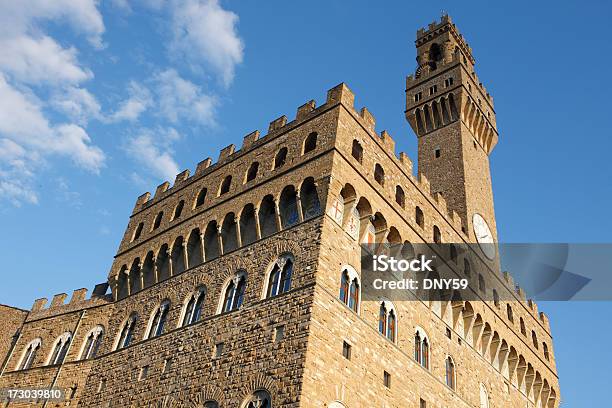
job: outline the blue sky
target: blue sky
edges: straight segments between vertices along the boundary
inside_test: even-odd
[[[499,238],[506,242],[609,242],[612,223],[609,213],[612,172],[608,153],[612,147],[608,96],[612,88],[608,68],[612,62],[607,28],[611,7],[607,2],[388,2],[377,8],[370,2],[267,2],[183,0],[81,0],[31,0],[27,2],[0,2],[0,153],[0,244],[4,248],[0,302],[29,308],[34,300],[104,281],[137,196],[188,167],[209,156],[216,160],[219,149],[232,142],[239,146],[244,135],[258,128],[264,133],[270,120],[284,114],[292,118],[297,107],[311,98],[323,103],[326,90],[344,80],[356,94],[356,106],[366,106],[377,118],[377,130],[389,130],[398,146],[416,160],[416,140],[403,116],[405,76],[415,69],[414,31],[440,16],[441,9],[449,12],[474,50],[478,75],[495,99],[500,139],[491,159]],[[565,407],[605,406],[610,351],[604,347],[612,333],[603,323],[612,312],[610,302],[541,304],[551,318]],[[573,351],[587,332],[591,341],[587,359]]]

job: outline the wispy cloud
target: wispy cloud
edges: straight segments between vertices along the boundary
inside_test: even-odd
[[[148,172],[152,173],[156,177],[165,180],[172,180],[179,171],[179,167],[173,156],[173,151],[172,146],[180,137],[176,130],[171,128],[167,129],[148,129],[144,128],[139,130],[135,135],[128,138],[125,143],[124,149],[130,157]],[[136,182],[143,181],[142,173],[138,172],[132,176],[132,180]]]
[[[183,78],[174,69],[169,69],[154,76],[153,80],[159,100],[159,109],[161,114],[172,123],[176,123],[181,119],[185,119],[205,125],[214,125],[215,110],[217,103],[216,97],[205,93],[199,86]]]
[[[170,0],[173,15],[172,24],[173,39],[170,45],[171,51],[179,55],[186,60],[198,65],[205,64],[211,67],[220,75],[223,82],[226,86],[233,81],[236,65],[242,62],[243,56],[244,44],[237,31],[238,16],[234,13],[225,9],[220,5],[218,0]]]
[[[0,172],[1,198],[16,204],[23,202],[36,203],[38,199],[33,182],[35,173],[53,156],[65,157],[81,168],[96,173],[104,166],[105,156],[101,149],[93,144],[91,138],[82,126],[89,117],[99,115],[100,107],[94,96],[79,85],[93,77],[93,73],[79,62],[76,47],[64,46],[43,31],[41,23],[51,21],[66,22],[76,33],[85,35],[92,46],[101,49],[104,25],[95,0],[85,0],[77,2],[70,0],[32,0],[28,2],[12,1],[0,1],[0,98],[0,138],[4,155],[0,155]],[[66,116],[66,120],[52,120],[46,111],[47,106]],[[51,95],[48,103],[40,99],[38,94]]]
[[[131,81],[128,88],[128,98],[119,104],[118,110],[110,115],[107,119],[110,122],[127,121],[136,121],[153,103],[150,91],[145,87],[135,81]]]

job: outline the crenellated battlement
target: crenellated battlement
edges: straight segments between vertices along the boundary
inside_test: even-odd
[[[32,320],[74,311],[94,307],[112,302],[112,297],[106,294],[109,286],[106,281],[95,286],[89,298],[87,299],[88,289],[82,288],[74,290],[70,299],[67,303],[65,302],[68,297],[66,293],[55,294],[47,307],[48,298],[40,298],[35,300],[27,320]]]
[[[455,39],[457,43],[463,50],[469,58],[472,65],[476,62],[472,54],[472,50],[471,48],[463,36],[458,30],[456,26],[452,21],[451,17],[447,13],[441,16],[440,22],[434,21],[429,24],[427,28],[421,28],[417,30],[417,38],[415,42],[417,47],[432,40],[434,38],[441,35],[446,32],[449,32]]]

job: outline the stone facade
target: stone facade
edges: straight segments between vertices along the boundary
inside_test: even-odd
[[[492,100],[474,75],[471,51],[448,17],[417,33],[418,71],[408,78],[406,115],[419,139],[419,175],[414,177],[412,161],[404,154],[395,155],[393,138],[386,132],[376,133],[374,116],[365,108],[356,111],[352,91],[343,83],[328,91],[326,102],[318,108],[313,100],[299,107],[293,122],[284,116],[271,122],[267,135],[247,134],[239,151],[232,144],[221,151],[217,164],[205,159],[191,176],[188,170],[178,175],[172,187],[164,182],[153,195],[139,196],[105,284],[98,285],[90,297],[80,288],[67,303],[65,294],[56,295],[47,308],[45,299],[38,299],[30,312],[2,306],[0,349],[3,359],[0,388],[57,387],[67,391],[63,401],[2,402],[2,406],[157,407],[266,407],[268,397],[273,407],[558,407],[559,388],[548,318],[514,286],[511,277],[477,251],[462,253],[455,272],[466,277],[464,257],[473,265],[470,280],[483,275],[488,288],[507,292],[503,302],[493,302],[485,292],[479,301],[414,301],[395,304],[396,330],[392,339],[378,332],[380,302],[363,300],[351,308],[338,296],[344,269],[359,276],[361,244],[371,233],[375,242],[432,243],[438,230],[441,242],[473,243],[472,214],[478,211],[496,234],[488,155],[498,140]],[[428,340],[427,362],[415,354],[415,334]],[[286,290],[273,279],[279,270],[292,272]],[[65,349],[57,339],[68,339]],[[435,83],[438,90],[425,96]]]

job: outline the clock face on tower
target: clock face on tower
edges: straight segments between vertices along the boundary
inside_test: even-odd
[[[495,258],[496,251],[495,246],[493,241],[493,237],[490,229],[484,218],[480,214],[476,213],[473,216],[473,228],[476,239],[479,244],[482,251],[487,258],[491,260]]]

